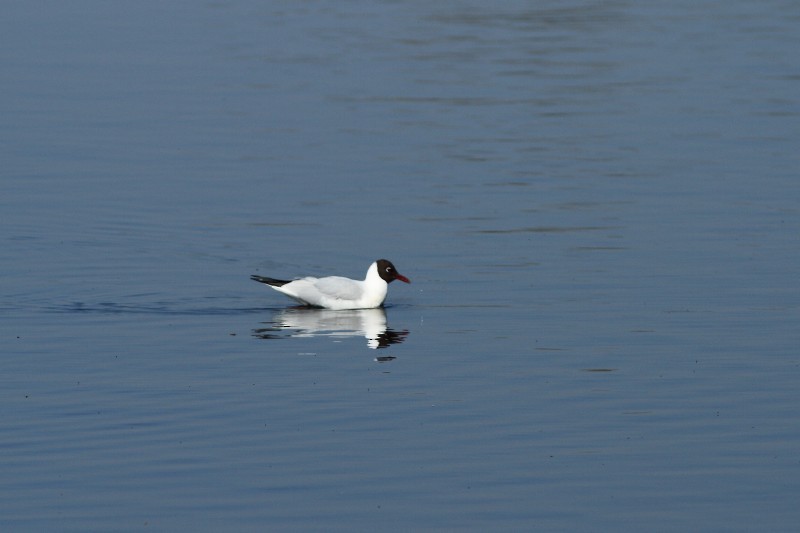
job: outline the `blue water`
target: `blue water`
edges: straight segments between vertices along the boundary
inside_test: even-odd
[[[0,339],[0,527],[4,530],[441,530],[792,531],[800,519],[800,327],[800,162],[799,7],[792,2],[674,2],[664,6],[609,2],[417,3],[172,2],[131,4],[84,2],[11,2],[0,19]],[[343,275],[358,278],[379,257],[388,257],[413,284],[392,284],[385,310],[334,313],[303,309],[248,276]]]

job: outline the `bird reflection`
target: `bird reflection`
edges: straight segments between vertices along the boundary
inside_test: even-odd
[[[267,327],[255,329],[252,334],[258,338],[267,339],[294,337],[349,337],[364,336],[367,341],[367,346],[372,349],[384,348],[404,341],[409,332],[407,330],[397,331],[387,327],[387,316],[384,308],[349,310],[333,310],[303,307],[295,307],[282,310],[274,315]]]

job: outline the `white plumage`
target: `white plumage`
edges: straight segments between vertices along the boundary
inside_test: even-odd
[[[253,275],[251,279],[268,285],[304,305],[319,307],[336,310],[375,308],[381,306],[386,297],[389,283],[396,279],[409,283],[409,279],[397,272],[394,266],[389,260],[379,259],[370,265],[364,280],[355,280],[338,276],[333,276],[320,278],[312,277],[306,277],[291,281],[287,281]]]

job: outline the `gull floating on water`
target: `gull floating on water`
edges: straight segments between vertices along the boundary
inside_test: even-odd
[[[395,280],[411,283],[409,279],[399,273],[391,262],[385,259],[379,259],[371,264],[363,281],[337,276],[319,278],[313,277],[306,277],[290,281],[255,275],[250,276],[252,280],[269,285],[273,289],[286,295],[304,305],[336,310],[377,308],[382,305],[386,297],[389,283]]]

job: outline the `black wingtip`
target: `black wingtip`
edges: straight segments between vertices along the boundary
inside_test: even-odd
[[[280,287],[290,282],[285,280],[280,280],[268,277],[261,276],[255,275],[251,275],[250,279],[257,282],[267,284],[273,286]]]

